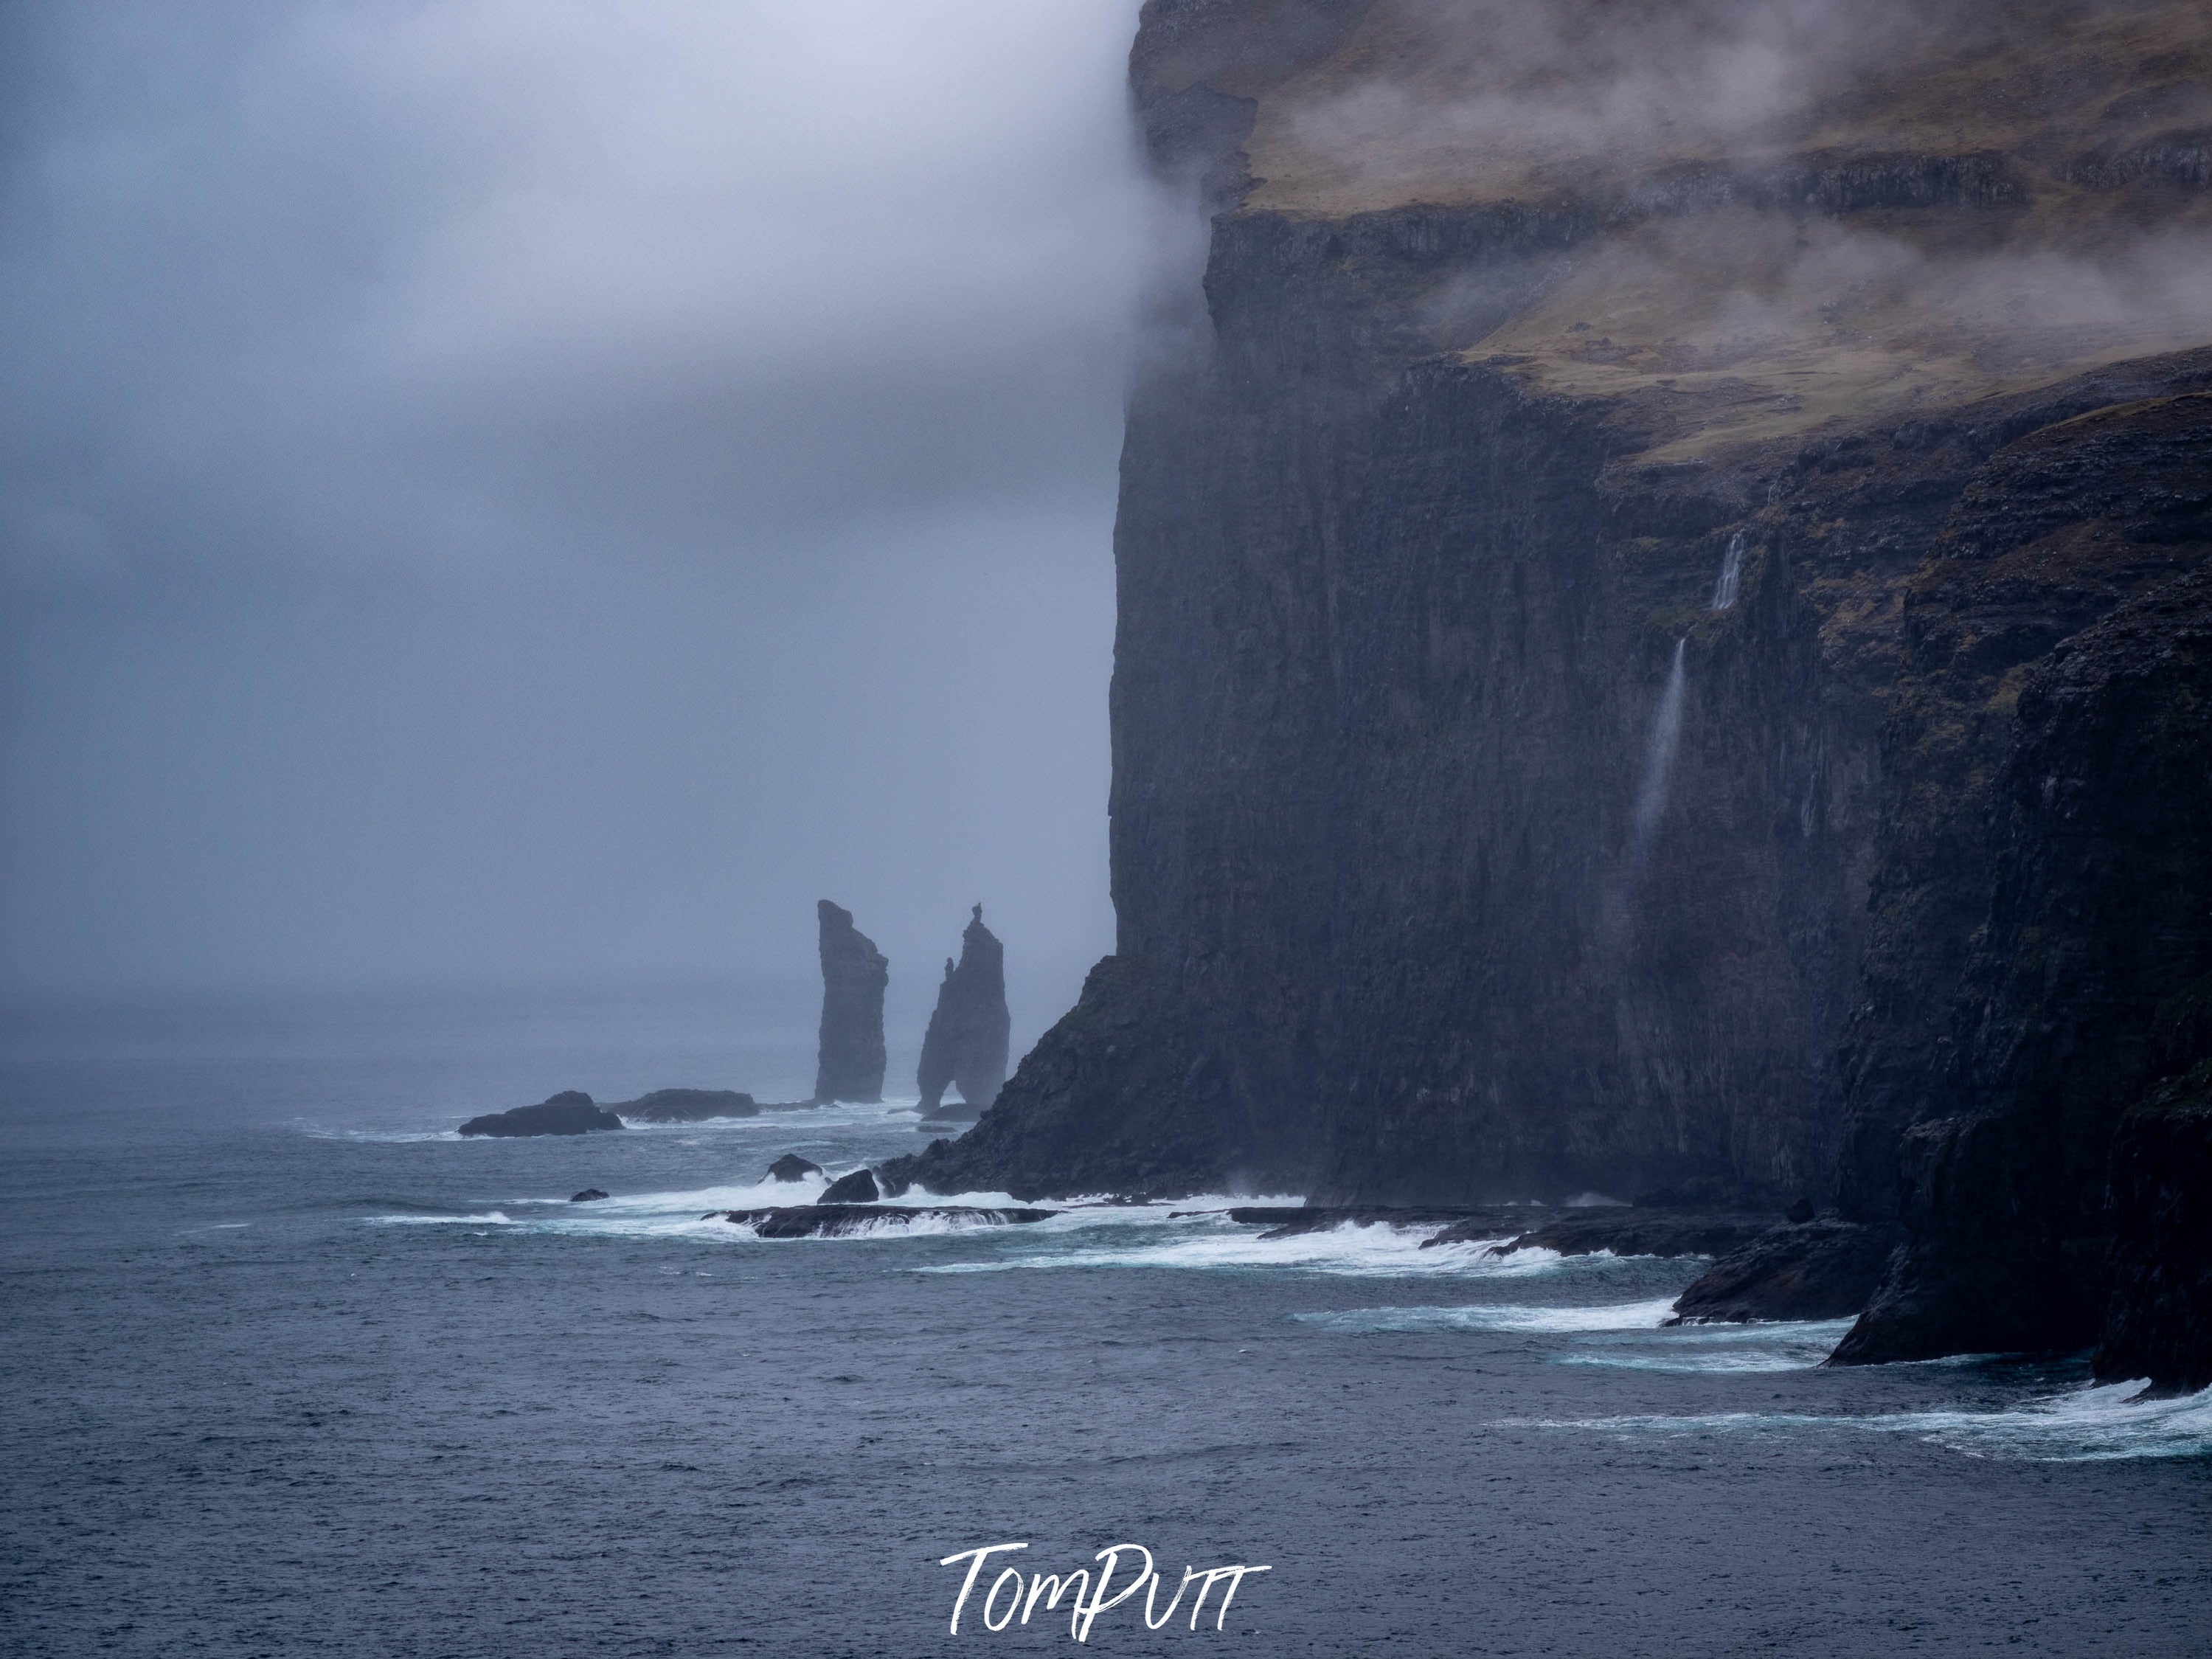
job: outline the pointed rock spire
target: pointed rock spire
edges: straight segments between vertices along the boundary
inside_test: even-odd
[[[1006,998],[1003,944],[982,924],[982,905],[977,903],[963,935],[962,953],[957,964],[950,959],[923,1045],[917,1079],[924,1116],[974,1118],[990,1104],[1006,1077],[1011,1022]],[[947,1108],[943,1099],[948,1086],[957,1087],[964,1107]]]

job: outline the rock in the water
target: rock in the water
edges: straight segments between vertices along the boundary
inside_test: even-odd
[[[982,923],[982,907],[979,902],[963,934],[962,953],[957,964],[950,958],[923,1044],[917,1078],[921,1110],[927,1118],[973,1119],[992,1103],[1006,1079],[1011,1020],[1006,998],[1002,945]],[[956,1110],[943,1103],[947,1085],[957,1087],[964,1107]]]
[[[1840,1319],[1863,1311],[1880,1279],[1896,1236],[1893,1229],[1832,1221],[1794,1224],[1771,1230],[1723,1255],[1675,1302],[1672,1323]]]
[[[724,1118],[750,1117],[758,1114],[759,1105],[750,1094],[727,1090],[673,1088],[653,1091],[632,1101],[613,1103],[609,1109],[629,1122],[688,1122]]]
[[[611,1196],[606,1191],[594,1188],[588,1188],[573,1194],[569,1201],[573,1203],[582,1203],[606,1200]]]
[[[2185,1393],[2212,1386],[2212,1061],[2166,1087],[2122,1121],[2112,1158],[2111,1212],[2116,1233],[2112,1289],[2093,1366],[2097,1376],[2108,1382],[2147,1377],[2158,1393]]]
[[[768,1172],[769,1178],[782,1182],[794,1182],[825,1173],[819,1165],[794,1153],[787,1153],[769,1166]]]
[[[595,1104],[589,1094],[570,1090],[556,1094],[543,1103],[472,1118],[460,1126],[459,1132],[463,1136],[516,1137],[574,1134],[623,1128],[623,1121],[616,1114]]]
[[[882,1195],[871,1171],[865,1168],[850,1173],[833,1182],[822,1194],[819,1202],[825,1205],[875,1204]]]
[[[860,1203],[823,1204],[707,1212],[704,1219],[717,1218],[751,1228],[758,1238],[775,1239],[843,1236],[908,1225],[919,1219],[927,1218],[973,1226],[1030,1224],[1049,1218],[1059,1212],[1033,1208],[996,1208],[951,1206],[906,1207]]]
[[[815,1102],[880,1103],[887,1061],[883,1023],[884,996],[888,980],[888,963],[872,941],[855,929],[851,914],[826,899],[818,902],[819,951],[823,983]]]

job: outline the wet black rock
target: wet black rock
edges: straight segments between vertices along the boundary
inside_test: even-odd
[[[588,1188],[573,1194],[569,1201],[573,1203],[583,1203],[606,1200],[611,1196],[606,1191],[594,1188]]]
[[[558,1093],[539,1103],[472,1118],[460,1126],[459,1132],[463,1136],[515,1137],[574,1134],[623,1128],[623,1121],[612,1112],[595,1104],[589,1094],[571,1091]]]
[[[1817,1213],[1815,1206],[1810,1198],[1802,1196],[1789,1206],[1785,1212],[1785,1219],[1795,1226],[1812,1222]]]
[[[685,1122],[755,1116],[761,1109],[751,1095],[734,1091],[673,1088],[653,1091],[632,1101],[611,1103],[608,1109],[629,1122]]]
[[[793,1182],[825,1174],[821,1166],[794,1153],[788,1153],[781,1157],[769,1166],[768,1175],[769,1178],[784,1182]]]
[[[852,1172],[833,1182],[821,1195],[819,1202],[825,1205],[859,1205],[875,1204],[882,1195],[871,1171],[866,1168]]]
[[[2112,1288],[2093,1369],[2106,1382],[2144,1377],[2160,1393],[2191,1392],[2212,1385],[2212,1063],[2206,1063],[2169,1085],[2123,1120],[2111,1159],[2111,1218],[2115,1235]]]
[[[1003,945],[984,925],[980,902],[963,933],[962,952],[957,963],[950,959],[922,1046],[917,1079],[921,1113],[927,1117],[955,1121],[975,1118],[994,1100],[1006,1079],[1010,1034],[1010,1017],[1006,998]],[[956,1109],[943,1100],[948,1086],[957,1087],[963,1106]]]
[[[2103,595],[2110,610],[2016,679],[2015,706],[1966,849],[1984,862],[1983,922],[1966,940],[1943,1039],[1919,1060],[1920,1091],[1888,1109],[1925,1115],[1897,1138],[1898,1211],[1907,1240],[1836,1358],[1845,1363],[1924,1358],[1967,1351],[2070,1351],[2094,1344],[2112,1302],[2113,1224],[2107,1183],[2122,1119],[2169,1076],[2208,1056],[2203,1021],[2166,1030],[2212,969],[2212,860],[2205,856],[2205,825],[2212,821],[2212,575],[2171,575],[2169,561],[2212,544],[2212,531],[2191,518],[2212,495],[2212,398],[2189,396],[2109,410],[2069,423],[2062,468],[2048,432],[2020,446],[2039,465],[2028,522],[1976,529],[2002,549],[2034,536],[2039,567],[2071,559],[2077,592]],[[2131,581],[2144,592],[2112,605],[2112,590]],[[2069,532],[2049,547],[2053,518]],[[2148,1190],[2130,1177],[2130,1204]],[[2103,521],[2070,522],[2093,508]]]
[[[971,1226],[1027,1224],[1049,1218],[1059,1212],[1037,1208],[940,1206],[912,1207],[862,1203],[825,1203],[707,1212],[702,1219],[719,1219],[752,1228],[758,1237],[770,1239],[835,1237],[908,1225],[920,1219],[939,1219]]]
[[[1841,1319],[1861,1312],[1873,1293],[1897,1237],[1893,1229],[1836,1221],[1812,1221],[1774,1228],[1723,1255],[1674,1303],[1673,1323]]]
[[[880,1103],[887,1061],[883,1023],[884,996],[888,980],[888,962],[868,938],[856,931],[851,914],[826,899],[818,902],[819,953],[823,984],[815,1102]]]

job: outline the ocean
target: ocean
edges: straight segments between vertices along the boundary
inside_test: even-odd
[[[1974,1359],[1856,1371],[1819,1368],[1839,1325],[1666,1330],[1659,1322],[1700,1263],[1419,1248],[1421,1236],[1378,1225],[1272,1241],[1220,1214],[1236,1194],[1139,1207],[1079,1206],[1028,1227],[912,1226],[860,1237],[769,1242],[704,1212],[811,1194],[764,1176],[786,1151],[837,1171],[918,1146],[914,1115],[892,1103],[552,1140],[460,1140],[459,1121],[576,1086],[609,1101],[673,1085],[798,1098],[811,1086],[812,1011],[803,995],[643,992],[20,1009],[0,1024],[0,1265],[7,1325],[0,1352],[0,1650],[11,1655],[900,1655],[1073,1650],[1072,1605],[983,1603],[1000,1573],[1070,1575],[1112,1545],[1143,1545],[1159,1568],[1158,1608],[1193,1568],[1248,1565],[1229,1606],[1147,1625],[1143,1595],[1101,1607],[1083,1645],[1106,1654],[2200,1655],[2212,1648],[2212,1397],[2139,1403],[2069,1362]],[[963,1551],[1018,1543],[988,1559],[951,1635]]]

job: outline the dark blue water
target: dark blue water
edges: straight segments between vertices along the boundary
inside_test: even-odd
[[[1655,1322],[1694,1263],[1486,1260],[1376,1228],[1270,1243],[1218,1217],[1095,1209],[1032,1228],[767,1243],[699,1212],[754,1198],[767,1162],[793,1149],[835,1169],[915,1144],[910,1115],[862,1108],[561,1140],[481,1143],[441,1137],[462,1116],[578,1085],[609,1099],[668,1084],[803,1094],[811,1074],[804,1003],[704,996],[52,1012],[12,1021],[0,1079],[6,1340],[0,1346],[0,1650],[12,1654],[870,1655],[1073,1650],[1064,1610],[999,1632],[945,1633],[960,1574],[939,1559],[981,1544],[1027,1540],[1025,1567],[1066,1572],[1113,1542],[1145,1543],[1167,1567],[1253,1563],[1225,1624],[1146,1632],[1133,1601],[1100,1615],[1088,1645],[1121,1654],[2203,1654],[2212,1638],[2212,1401],[2132,1405],[2069,1367],[1954,1364],[1837,1373],[1814,1368],[1832,1328],[1667,1333]],[[587,1184],[616,1194],[605,1206],[565,1201]]]

